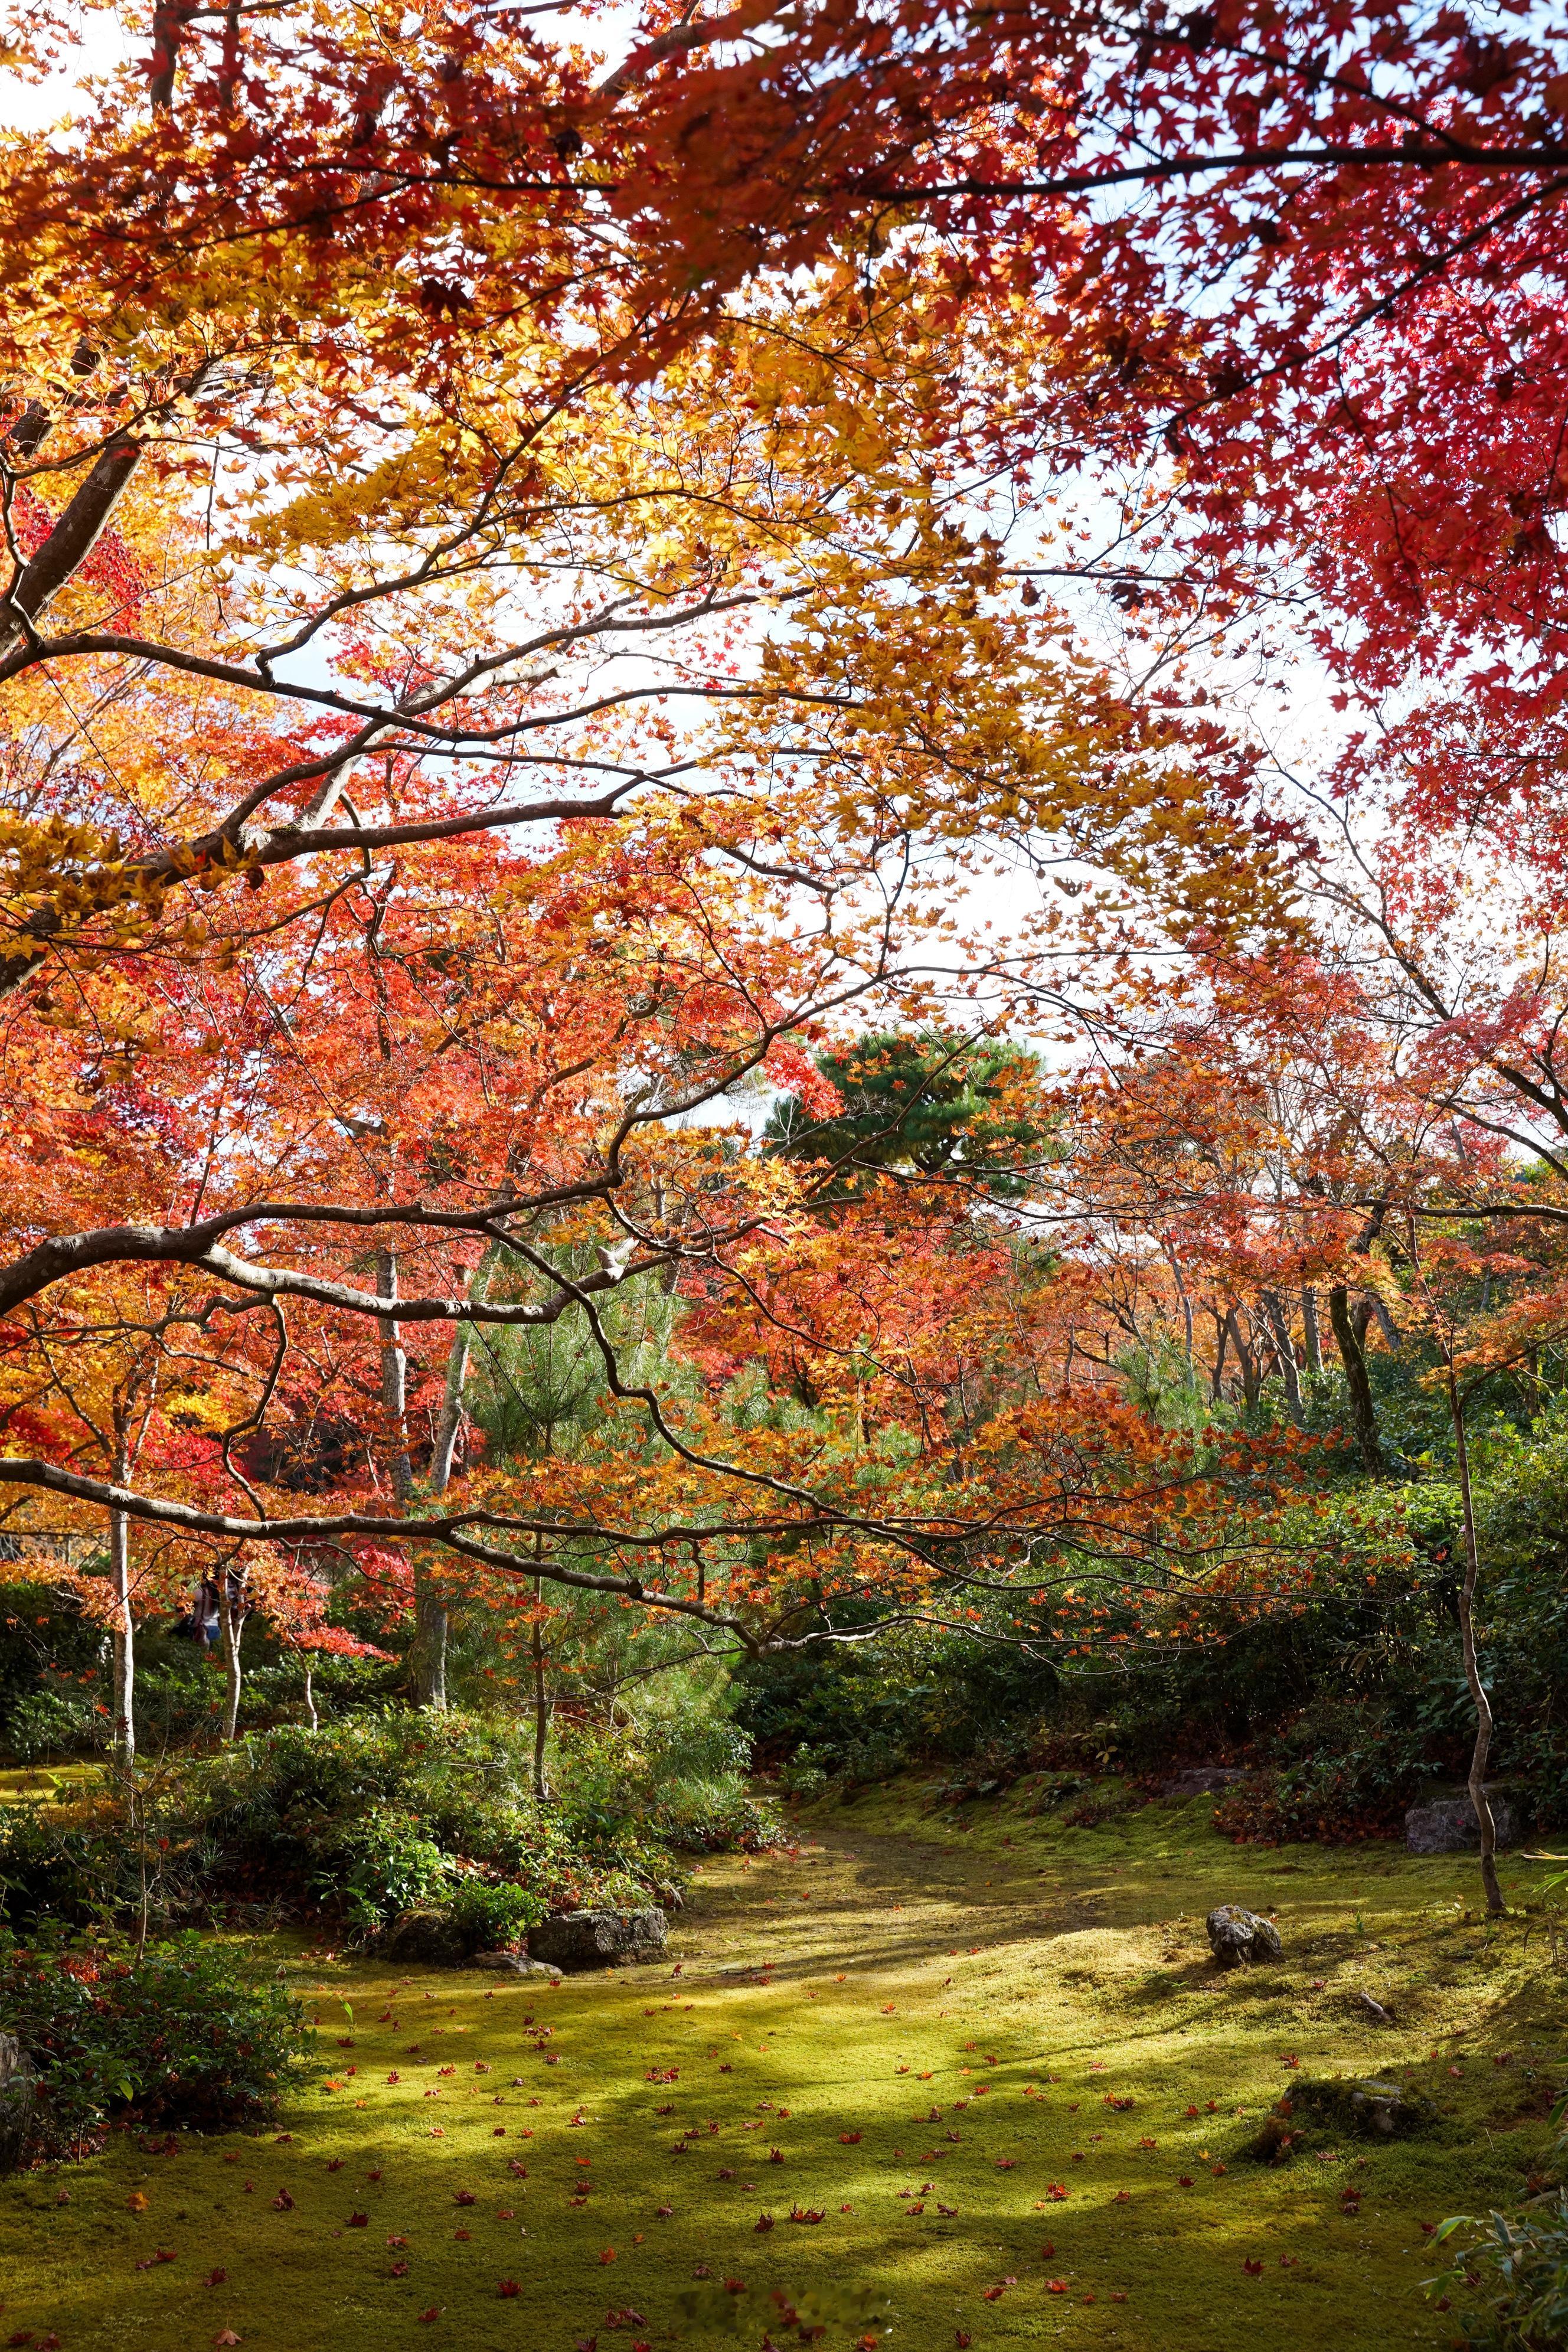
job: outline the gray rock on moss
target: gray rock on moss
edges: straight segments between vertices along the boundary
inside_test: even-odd
[[[471,1963],[474,1968],[496,1973],[558,1980],[562,1973],[560,1968],[531,1958],[524,1951],[505,1949],[475,1954]]]
[[[1423,1856],[1479,1852],[1479,1824],[1468,1792],[1443,1797],[1409,1808],[1405,1816],[1406,1851]],[[1521,1809],[1516,1798],[1500,1789],[1489,1788],[1485,1791],[1491,1810],[1498,1848],[1516,1846],[1522,1837]]]
[[[1278,1929],[1270,1920],[1237,1905],[1226,1904],[1215,1907],[1207,1916],[1205,1927],[1212,1952],[1222,1966],[1231,1967],[1277,1959],[1282,1956],[1282,1941]]]
[[[557,1915],[530,1931],[529,1947],[531,1958],[568,1971],[656,1959],[663,1955],[668,1932],[664,1910],[653,1906],[635,1911],[589,1910]]]

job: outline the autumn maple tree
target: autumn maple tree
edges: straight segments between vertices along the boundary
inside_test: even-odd
[[[1455,837],[1478,767],[1506,748],[1508,788],[1479,798],[1538,875],[1556,857],[1562,41],[1531,19],[1482,35],[1459,12],[1252,6],[1166,16],[1063,4],[959,19],[914,0],[894,11],[647,12],[617,63],[509,11],[150,11],[67,134],[13,134],[0,174],[6,613],[0,641],[6,1262],[0,1269],[6,1486],[17,1530],[114,1529],[128,1653],[136,1558],[276,1583],[405,1572],[421,1696],[440,1701],[449,1579],[481,1571],[528,1592],[658,1612],[742,1645],[832,1635],[834,1594],[874,1595],[874,1613],[1041,1612],[1103,1562],[1177,1624],[1199,1580],[1262,1591],[1257,1554],[1287,1485],[1315,1475],[1297,1432],[1214,1455],[1130,1400],[1126,1355],[1152,1313],[1251,1408],[1276,1370],[1299,1420],[1321,1297],[1363,1464],[1380,1466],[1365,1359],[1396,1220],[1517,1206],[1517,1171],[1479,1138],[1538,1083],[1545,1005],[1500,982],[1466,1034],[1429,971],[1431,868],[1365,872],[1216,697],[1206,664],[1304,650],[1368,720],[1328,802],[1372,810],[1384,853]],[[594,1424],[564,1456],[503,1455],[471,1410],[506,1347],[569,1326],[595,1369]],[[994,857],[1111,887],[996,945],[946,900],[991,885]],[[1009,1030],[1042,1023],[1089,1036],[1115,1084],[1048,1087]],[[956,1158],[930,1125],[946,1097],[937,1038],[992,1097]],[[674,1300],[667,1360],[650,1364],[616,1318],[639,1289]],[[135,1463],[100,1407],[157,1372]],[[1371,923],[1384,992],[1336,964],[1332,941]],[[1394,1004],[1419,1008],[1421,1076],[1388,1054]],[[788,1135],[739,1115],[748,1085],[789,1097]],[[1082,980],[1121,992],[1085,1021]]]

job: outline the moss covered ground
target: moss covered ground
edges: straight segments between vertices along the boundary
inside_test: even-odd
[[[1564,2071],[1563,1988],[1550,1925],[1536,1907],[1489,1931],[1476,1913],[1473,1864],[1409,1859],[1394,1848],[1237,1850],[1216,1838],[1205,1801],[1140,1808],[1085,1830],[1028,1810],[1028,1790],[964,1807],[960,1828],[924,1811],[909,1785],[803,1811],[793,1852],[704,1861],[665,1964],[549,1987],[463,1972],[399,1972],[278,1942],[268,1958],[300,1983],[321,2022],[320,2075],[265,2135],[144,2141],[125,2134],[87,2166],[0,2182],[0,2344],[58,2335],[65,2352],[180,2352],[237,2341],[260,2352],[453,2343],[479,2352],[557,2352],[725,2340],[679,2298],[710,2295],[751,2346],[796,2340],[767,2296],[864,2292],[888,2299],[895,2348],[1047,2343],[1203,2352],[1274,2343],[1348,2351],[1452,2341],[1419,2289],[1436,2265],[1422,2224],[1516,2198],[1552,2147],[1545,2111]],[[1261,2118],[1294,2078],[1375,2072],[1410,2082],[1437,2103],[1436,2127],[1396,2145],[1324,2139],[1277,2168],[1245,2153]],[[1276,1911],[1287,1954],[1280,1967],[1221,1977],[1209,1964],[1202,1918],[1221,1899]],[[1507,1887],[1521,1906],[1540,1869],[1512,1864]],[[1358,2007],[1364,1989],[1394,2015],[1384,2028]],[[852,2344],[847,2304],[825,2341]]]

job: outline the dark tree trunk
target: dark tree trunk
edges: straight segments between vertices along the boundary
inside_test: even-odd
[[[1380,1442],[1375,1412],[1363,1347],[1350,1309],[1348,1286],[1341,1283],[1332,1286],[1329,1295],[1330,1318],[1345,1371],[1353,1433],[1363,1465],[1373,1475],[1384,1475],[1386,1467]]]
[[[1261,1383],[1258,1362],[1243,1334],[1238,1312],[1234,1307],[1227,1314],[1226,1325],[1240,1367],[1245,1403],[1249,1407],[1255,1406],[1258,1400]]]
[[[1305,1423],[1298,1362],[1283,1300],[1277,1292],[1264,1293],[1266,1310],[1283,1382],[1289,1416],[1297,1428],[1304,1428]]]
[[[108,523],[141,458],[141,445],[127,437],[108,442],[38,549],[22,571],[11,593],[7,608],[0,617],[0,660],[9,656],[25,642],[27,624],[36,623],[50,601],[77,573]]]

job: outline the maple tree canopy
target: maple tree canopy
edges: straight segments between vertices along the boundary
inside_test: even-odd
[[[1522,13],[1506,38],[1450,10],[809,7],[647,17],[614,68],[508,8],[196,10],[159,0],[66,129],[6,135],[0,155],[0,471],[9,574],[0,632],[0,982],[12,1111],[3,1151],[5,1484],[34,1511],[163,1528],[198,1554],[408,1542],[758,1633],[786,1560],[917,1607],[945,1576],[1034,1573],[1040,1542],[1223,1554],[1215,1496],[1173,1439],[1099,1396],[1019,1406],[955,1440],[930,1399],[1002,1326],[996,1233],[889,1152],[847,1210],[841,1161],[760,1149],[734,1106],[748,1081],[788,1091],[829,1138],[847,1109],[825,1045],[849,1034],[999,1035],[1059,944],[1048,924],[1007,945],[963,935],[951,884],[994,855],[1110,876],[1200,953],[1300,927],[1289,893],[1312,845],[1178,655],[1193,629],[1288,627],[1363,698],[1417,682],[1422,786],[1451,810],[1455,677],[1472,734],[1531,747],[1509,787],[1542,798],[1559,761],[1563,36]],[[455,1475],[475,1334],[541,1331],[566,1319],[592,1335],[612,1438],[574,1465]],[[666,1285],[690,1318],[686,1385],[628,1354],[614,1303]],[[768,1363],[831,1422],[733,1427],[739,1363]],[[13,68],[72,55],[74,18],[17,9],[2,53]],[[962,1249],[988,1272],[978,1327],[932,1272]],[[1021,1091],[1014,1129],[1031,1172],[1060,1108]],[[1085,1358],[1070,1283],[1039,1307],[1068,1367]],[[1125,635],[1115,659],[1075,599],[1102,588]]]

